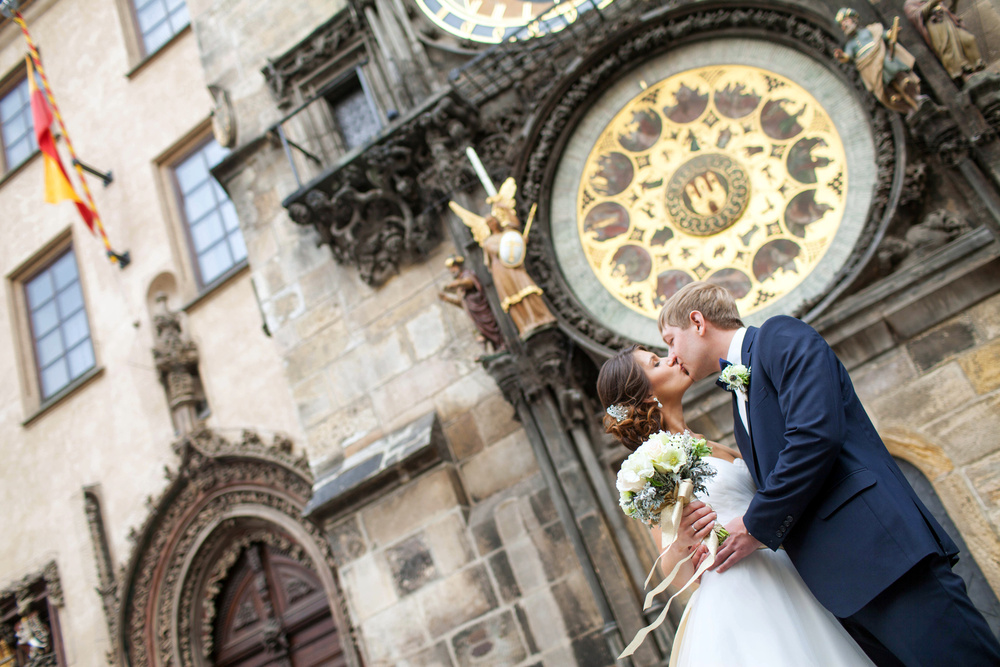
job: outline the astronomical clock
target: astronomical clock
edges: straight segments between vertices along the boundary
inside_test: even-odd
[[[560,266],[576,297],[609,327],[635,340],[658,343],[655,321],[664,302],[680,288],[696,279],[718,284],[732,291],[741,312],[753,323],[775,313],[793,311],[798,305],[821,294],[852,249],[865,220],[874,184],[874,153],[868,123],[846,84],[821,64],[795,50],[759,40],[742,38],[694,44],[634,69],[600,97],[577,126],[557,167],[553,193],[551,232]]]
[[[427,18],[441,29],[457,37],[488,44],[502,41],[511,37],[530,24],[537,17],[558,6],[559,10],[547,14],[543,22],[534,24],[529,28],[536,34],[555,32],[575,20],[580,13],[595,6],[602,8],[610,4],[613,0],[601,0],[595,4],[592,0],[565,0],[561,2],[517,0],[415,0],[418,7]]]

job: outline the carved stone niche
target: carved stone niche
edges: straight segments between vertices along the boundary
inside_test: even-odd
[[[466,165],[464,150],[471,141],[477,125],[476,112],[452,94],[444,93],[431,99],[413,112],[390,133],[362,152],[351,156],[308,185],[294,193],[283,202],[294,223],[313,226],[338,262],[357,267],[364,282],[377,288],[405,262],[423,259],[441,238],[438,210],[454,190],[470,179],[471,171]]]
[[[111,621],[113,650],[109,660],[138,667],[209,666],[214,660],[218,609],[233,607],[225,592],[234,567],[246,553],[271,555],[288,565],[302,581],[282,580],[284,602],[293,602],[306,592],[330,610],[338,643],[349,666],[359,665],[355,640],[337,578],[332,551],[321,530],[301,514],[312,491],[312,478],[304,458],[293,456],[291,442],[279,436],[269,443],[253,431],[244,431],[237,439],[229,439],[202,427],[173,445],[181,463],[176,471],[166,470],[168,484],[158,498],[147,498],[148,516],[143,525],[128,536],[134,545],[127,563],[121,570]],[[257,649],[271,656],[275,665],[287,659],[289,626],[282,624],[280,600],[272,599],[271,617],[262,619],[262,632],[256,633]]]
[[[52,561],[39,572],[31,574],[0,590],[0,664],[23,665],[31,667],[47,667],[61,664],[62,659],[56,608],[63,605],[62,588],[56,563]]]

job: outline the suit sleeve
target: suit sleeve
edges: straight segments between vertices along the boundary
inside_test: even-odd
[[[846,419],[839,361],[831,348],[814,329],[794,318],[779,317],[770,328],[765,324],[758,335],[752,363],[761,369],[773,385],[784,422],[784,443],[768,443],[780,447],[776,465],[752,500],[744,517],[744,524],[751,535],[773,550],[778,547],[823,486],[841,450],[846,434]]]

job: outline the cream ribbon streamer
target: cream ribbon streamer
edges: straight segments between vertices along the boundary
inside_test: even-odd
[[[667,602],[660,614],[652,623],[638,631],[632,641],[618,657],[619,660],[633,654],[649,634],[661,625],[666,618],[672,601],[695,582],[714,564],[719,544],[719,538],[714,528],[702,542],[708,548],[709,553],[694,573]],[[661,543],[661,552],[654,563],[645,583],[647,587],[656,570],[659,560],[669,547],[677,540],[683,508],[693,497],[693,483],[689,480],[682,480],[678,487],[677,500],[673,505],[663,509],[660,523],[662,536]],[[656,587],[647,594],[644,602],[643,611],[650,609],[654,597],[664,591],[685,563],[693,557],[693,549],[687,556],[680,560]]]

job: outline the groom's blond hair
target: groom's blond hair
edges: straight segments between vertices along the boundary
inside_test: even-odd
[[[732,293],[722,286],[697,281],[688,284],[679,290],[666,301],[659,315],[659,327],[661,334],[666,326],[674,326],[685,330],[690,324],[690,312],[699,311],[708,322],[723,330],[735,330],[744,326],[740,316]]]

